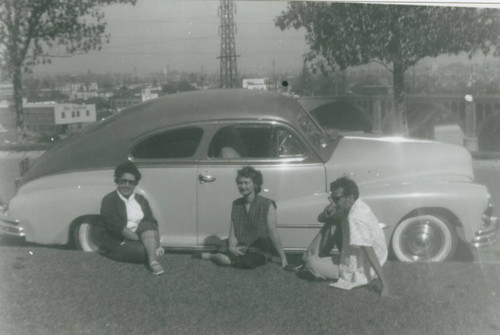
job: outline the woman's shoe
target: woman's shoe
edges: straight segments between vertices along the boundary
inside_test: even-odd
[[[150,263],[150,269],[153,275],[162,275],[164,272],[164,270],[160,263],[156,261],[154,261]]]

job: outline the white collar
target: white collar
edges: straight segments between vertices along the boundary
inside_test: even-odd
[[[135,199],[135,192],[134,192],[130,195],[128,199],[123,196],[117,189],[116,191],[117,193],[120,198],[126,203]]]
[[[358,197],[353,204],[350,209],[348,215],[350,215],[355,208],[355,207],[359,206],[359,205],[361,202],[360,198]]]

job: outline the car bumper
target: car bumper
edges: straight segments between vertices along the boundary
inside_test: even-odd
[[[481,247],[490,245],[496,243],[497,239],[497,235],[499,223],[498,224],[499,219],[496,217],[490,217],[488,225],[483,225],[482,228],[475,232],[475,238],[469,243],[474,247]]]
[[[0,213],[0,235],[7,236],[23,238],[26,236],[25,229],[20,225],[20,221],[18,220],[8,218],[4,213]]]

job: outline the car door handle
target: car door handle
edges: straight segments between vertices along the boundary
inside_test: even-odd
[[[201,183],[212,182],[216,180],[216,177],[211,177],[213,176],[207,175],[199,174],[199,180]]]

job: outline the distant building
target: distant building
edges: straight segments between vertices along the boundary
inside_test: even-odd
[[[141,101],[143,102],[149,100],[158,98],[159,94],[153,92],[154,88],[147,87],[149,88],[143,88],[141,95]]]
[[[142,102],[142,98],[141,96],[133,95],[135,96],[127,97],[111,97],[109,100],[110,104],[112,108],[113,109],[117,111],[121,111],[121,110],[132,106],[138,104]]]
[[[267,90],[269,89],[268,84],[268,79],[266,78],[255,78],[251,79],[243,79],[242,86],[244,88],[250,89]]]
[[[13,85],[4,83],[0,83],[0,132],[3,132],[7,130],[14,130],[15,128],[16,120],[15,115],[12,98],[13,98]]]
[[[11,84],[4,83],[0,82],[0,101],[6,100],[4,101],[12,100],[13,96],[13,85]]]
[[[68,103],[61,104],[53,102],[43,102],[39,103],[27,103],[23,104],[24,118],[24,123],[27,130],[33,133],[41,135],[57,135],[65,133],[69,133],[77,131],[89,124],[96,121],[96,114],[95,105],[87,104],[88,105],[66,104]]]
[[[86,100],[92,98],[98,97],[100,96],[98,84],[95,82],[84,83],[78,82],[80,83],[69,83],[62,86],[57,89],[66,94],[72,99]]]
[[[43,103],[24,103],[23,106],[24,120],[24,124],[27,130],[33,133],[44,135],[48,135],[59,134],[64,132],[62,126],[57,127],[55,123],[55,118],[54,114],[55,102],[45,102]]]

